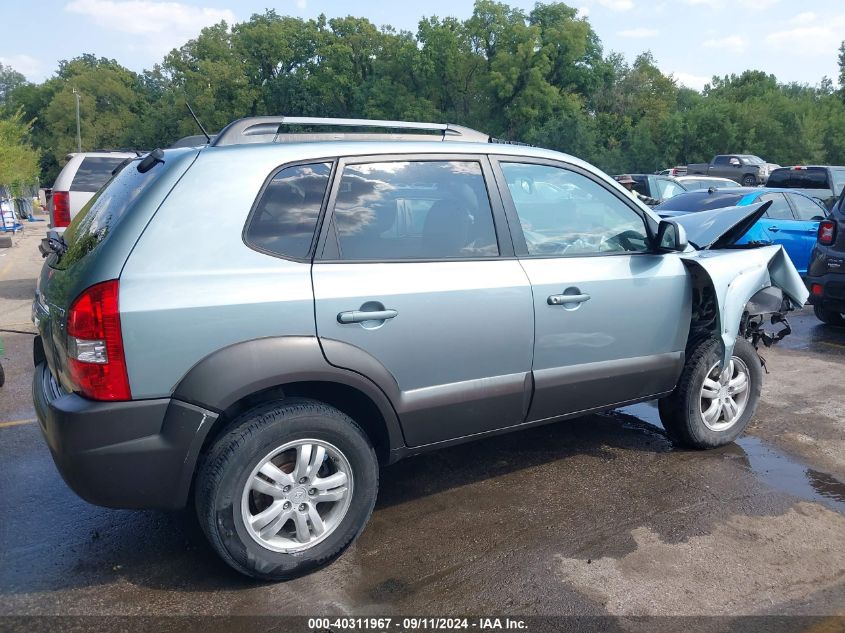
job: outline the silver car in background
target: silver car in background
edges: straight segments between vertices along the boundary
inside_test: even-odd
[[[663,221],[599,169],[559,152],[496,141],[483,133],[449,124],[256,116],[231,123],[207,146],[153,152],[126,165],[63,233],[51,233],[41,246],[46,258],[32,308],[37,329],[33,398],[43,433],[64,480],[82,497],[101,506],[178,509],[192,500],[204,532],[222,559],[241,573],[271,581],[294,578],[335,560],[362,531],[373,509],[384,466],[408,456],[461,442],[657,398],[665,431],[678,446],[700,449],[724,445],[739,437],[756,410],[764,374],[755,348],[785,334],[765,330],[808,298],[801,279],[780,246],[733,247],[768,206],[731,207]],[[289,124],[321,131],[286,133]],[[346,132],[350,126],[381,132]]]

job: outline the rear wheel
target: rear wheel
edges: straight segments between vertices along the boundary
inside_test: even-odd
[[[722,369],[720,365],[721,343],[715,339],[708,339],[699,344],[691,353],[674,392],[659,402],[660,417],[667,434],[674,444],[685,447],[701,449],[717,447],[732,442],[741,434],[756,411],[762,386],[762,370],[760,360],[754,347],[744,339],[739,339],[736,343],[733,355],[727,367]]]
[[[363,530],[374,506],[378,485],[378,467],[375,453],[365,434],[352,419],[336,409],[316,401],[296,399],[254,409],[236,420],[231,430],[216,442],[201,466],[197,479],[195,503],[201,526],[215,550],[228,564],[241,573],[265,580],[286,580],[312,571],[336,559]]]
[[[742,186],[753,187],[757,185],[757,178],[750,174],[746,174],[742,179]]]
[[[841,326],[845,325],[845,319],[841,313],[829,310],[817,305],[814,305],[814,312],[816,317],[822,322],[830,325]]]

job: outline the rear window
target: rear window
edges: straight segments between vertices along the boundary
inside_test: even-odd
[[[71,191],[92,192],[98,191],[111,177],[111,172],[126,159],[123,157],[85,157],[81,163],[73,179],[70,189]]]
[[[745,193],[740,194],[718,191],[713,193],[705,192],[691,192],[678,195],[654,207],[654,210],[658,212],[662,210],[673,211],[694,212],[730,206],[734,206],[744,197]]]
[[[64,233],[64,239],[68,246],[67,251],[51,265],[60,269],[66,269],[81,260],[106,238],[145,189],[160,178],[167,171],[159,166],[141,174],[136,167],[136,163],[128,165],[102,187],[74,218]]]
[[[804,169],[796,169],[786,168],[774,170],[769,176],[766,186],[772,188],[826,189],[831,189],[828,178],[827,169],[819,167],[811,167]]]

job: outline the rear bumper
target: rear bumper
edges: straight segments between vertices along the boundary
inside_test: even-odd
[[[805,282],[811,291],[809,299],[810,303],[831,311],[845,313],[845,274],[841,273],[829,273],[817,276],[806,276]],[[819,294],[812,294],[812,288],[815,283],[822,287],[822,292]]]
[[[62,390],[53,378],[46,364],[42,362],[35,368],[33,380],[33,401],[41,428],[59,472],[72,490],[82,498],[96,505],[119,508],[178,508],[184,506],[188,497],[195,465],[205,434],[217,418],[217,414],[171,398],[124,402],[96,402]]]

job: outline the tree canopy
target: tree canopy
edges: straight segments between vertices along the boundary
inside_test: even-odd
[[[43,182],[52,182],[67,152],[75,150],[75,89],[80,95],[83,149],[165,147],[180,137],[198,132],[183,103],[189,101],[208,130],[218,130],[235,118],[252,115],[278,114],[448,121],[478,128],[494,135],[572,153],[610,172],[649,172],[668,166],[708,160],[714,153],[753,153],[780,164],[845,163],[845,45],[839,50],[839,90],[825,77],[818,86],[779,83],[774,76],[755,70],[714,78],[701,93],[681,86],[675,78],[662,73],[648,51],[631,60],[605,50],[587,18],[565,3],[536,4],[530,12],[491,0],[476,0],[472,15],[465,20],[433,16],[422,17],[415,33],[377,26],[364,17],[305,19],[280,15],[271,9],[232,26],[223,22],[205,29],[144,73],[134,73],[114,61],[87,54],[61,63],[53,77],[35,86],[7,67],[0,67],[0,110],[6,118],[32,122],[32,140],[40,152]]]

